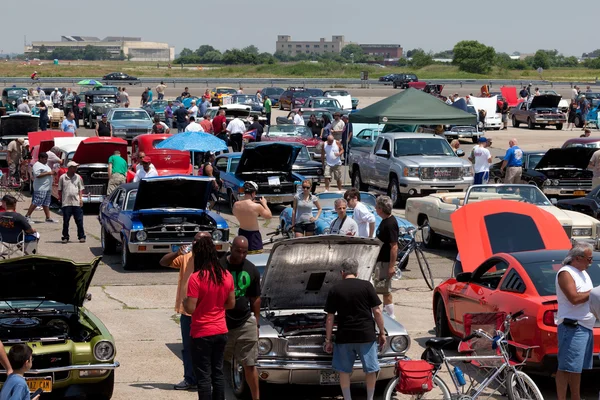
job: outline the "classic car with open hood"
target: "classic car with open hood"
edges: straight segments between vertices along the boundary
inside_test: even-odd
[[[64,259],[41,256],[27,256],[0,261],[0,339],[8,351],[13,344],[26,344],[33,349],[33,360],[32,369],[24,375],[32,393],[38,389],[57,395],[62,398],[88,395],[90,399],[109,400],[112,396],[115,378],[114,371],[120,364],[115,360],[116,348],[112,335],[97,317],[83,306],[84,301],[92,298],[86,293],[101,259],[97,257],[89,263],[77,263]],[[4,382],[6,378],[5,371],[0,370],[0,381]]]
[[[206,210],[213,178],[179,175],[144,178],[139,182],[120,185],[102,204],[98,218],[101,226],[101,244],[105,254],[115,253],[120,244],[123,269],[135,269],[140,255],[162,255],[176,250],[181,246],[191,244],[194,236],[201,231],[210,232],[218,252],[223,253],[229,251],[229,228],[227,222],[218,214]]]
[[[587,215],[577,212],[566,210],[562,210],[553,205],[536,185],[489,184],[471,186],[466,193],[437,193],[421,198],[412,198],[407,200],[405,215],[406,219],[412,223],[423,228],[423,242],[426,247],[433,248],[438,247],[442,238],[455,239],[454,225],[451,221],[451,215],[465,205],[478,202],[497,200],[508,200],[532,204],[537,206],[553,215],[561,224],[568,237],[579,242],[586,242],[592,244],[598,250],[600,243],[600,225],[598,221]]]
[[[55,144],[61,151],[60,157],[63,162],[54,178],[52,192],[52,196],[58,199],[58,181],[61,175],[67,172],[67,165],[69,161],[73,161],[79,164],[77,172],[83,180],[84,185],[83,198],[83,203],[101,203],[106,195],[109,178],[108,175],[108,159],[116,150],[120,151],[122,157],[127,161],[127,143],[125,140],[113,137],[91,137],[87,138],[81,137],[58,137],[54,139]],[[128,181],[133,180],[133,174],[128,174]]]
[[[293,167],[302,146],[297,144],[257,142],[246,145],[236,169],[228,173],[220,173],[223,181],[223,190],[233,195],[231,206],[236,201],[244,198],[243,186],[246,181],[254,181],[258,186],[257,195],[265,198],[271,204],[291,203],[297,191],[297,187],[305,178],[301,175],[294,172]]]
[[[292,124],[277,124],[279,125],[269,127],[268,132],[262,136],[262,141],[269,142],[280,142],[299,143],[305,145],[312,158],[319,159],[321,158],[321,151],[320,146],[322,146],[322,142],[320,138],[314,137],[310,128],[305,126],[300,126]]]
[[[591,191],[592,187],[592,180],[593,172],[587,169],[590,160],[593,154],[597,149],[580,147],[575,148],[549,149],[540,160],[536,166],[535,171],[540,178],[544,180],[541,188],[548,197],[557,198],[583,196]]]
[[[566,122],[566,116],[558,107],[562,96],[547,94],[534,96],[531,102],[524,102],[511,110],[511,119],[513,127],[519,127],[521,123],[527,124],[529,129],[533,129],[536,127],[544,128],[549,125],[555,126],[557,130],[561,130]]]
[[[339,374],[332,370],[332,355],[324,351],[326,314],[324,310],[327,296],[331,288],[342,279],[340,268],[343,260],[349,258],[356,259],[360,267],[357,278],[369,281],[382,243],[376,239],[339,236],[335,235],[292,239],[276,243],[271,252],[262,278],[261,309],[259,336],[258,372],[260,380],[266,383],[314,385],[339,385]],[[383,381],[393,378],[396,359],[404,357],[410,346],[410,339],[403,325],[384,314],[384,323],[387,339],[385,346],[377,352],[380,369],[377,379]],[[231,372],[235,396],[243,396],[247,389],[243,371],[234,358],[231,362]],[[360,361],[355,360],[351,382],[363,382],[365,376]],[[334,336],[337,325],[334,321]]]
[[[174,175],[192,175],[193,171],[193,167],[190,161],[190,152],[168,149],[157,149],[155,145],[172,136],[169,134],[144,134],[134,138],[131,145],[132,160],[133,168],[136,168],[136,164],[140,162],[138,155],[140,152],[144,152],[146,156],[150,157],[154,166],[157,171],[159,176]]]

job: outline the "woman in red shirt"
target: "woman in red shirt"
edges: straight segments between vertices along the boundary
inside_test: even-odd
[[[229,272],[221,266],[212,238],[204,236],[193,244],[194,260],[194,272],[188,280],[187,296],[183,301],[185,311],[191,315],[192,356],[198,388],[198,399],[203,400],[225,400],[224,388],[223,361],[228,332],[225,319],[225,310],[235,307],[235,298],[233,278]]]

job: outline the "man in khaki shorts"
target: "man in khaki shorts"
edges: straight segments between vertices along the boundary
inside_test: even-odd
[[[339,192],[342,190],[342,165],[341,156],[344,151],[341,142],[338,140],[334,140],[334,136],[330,134],[327,138],[327,141],[322,148],[321,153],[324,170],[325,186],[325,191],[329,191],[330,182],[333,177],[336,181]]]
[[[514,138],[509,141],[509,146],[504,157],[500,170],[503,171],[506,167],[506,172],[504,180],[504,184],[520,184],[521,182],[523,162],[523,152],[518,146],[517,140],[518,139]]]

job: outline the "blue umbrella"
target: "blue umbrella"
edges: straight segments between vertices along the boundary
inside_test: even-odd
[[[227,150],[227,146],[226,142],[210,134],[199,132],[184,132],[182,133],[175,134],[159,143],[155,148],[164,149],[169,149],[196,152],[207,152],[211,151],[214,152]]]

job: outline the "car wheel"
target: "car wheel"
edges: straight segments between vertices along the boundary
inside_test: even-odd
[[[114,376],[114,371],[111,371],[108,377],[102,381],[96,384],[90,385],[90,391],[86,394],[86,398],[90,400],[109,400],[113,397],[115,379]]]
[[[579,115],[576,115],[573,122],[576,127],[579,128],[583,127],[583,124],[581,119]]]
[[[396,177],[393,177],[390,182],[388,188],[388,195],[391,199],[394,207],[401,207],[402,205],[402,196],[399,187],[398,181]]]
[[[540,125],[541,130],[542,129],[544,129],[548,126],[545,124],[544,124]]]
[[[394,81],[393,86],[393,88],[396,89],[397,87],[396,83]]]
[[[520,122],[517,120],[515,116],[512,116],[512,125],[513,127],[518,128],[520,126]]]
[[[476,137],[472,137],[472,142],[473,144],[477,144],[478,143],[478,139],[480,138]]]
[[[557,124],[556,127],[557,130],[562,130],[563,128],[563,124]]]
[[[134,270],[137,265],[137,257],[129,251],[127,243],[125,239],[126,238],[122,238],[121,260],[122,264],[124,270]]]
[[[84,114],[83,122],[83,126],[84,128],[88,128],[87,120],[85,115]]]
[[[445,308],[444,303],[441,297],[439,297],[436,304],[435,327],[435,331],[436,337],[447,337],[452,336],[448,325],[448,321]]]
[[[527,122],[528,126],[528,129],[535,129],[535,126],[532,121],[531,118],[528,118]]]
[[[237,201],[232,191],[230,189],[229,192],[229,205],[231,210],[233,211],[233,207],[236,201]]]
[[[90,129],[94,129],[95,127],[91,114],[89,117],[89,121],[88,125]]]
[[[422,237],[423,245],[427,248],[435,248],[439,247],[441,241],[441,237],[436,233],[433,230],[430,225],[427,217],[426,216],[421,225],[422,231]]]
[[[230,367],[230,374],[232,391],[236,398],[241,399],[251,399],[251,395],[249,387],[245,379],[245,375],[243,367],[237,360],[235,357],[231,360]]]
[[[116,251],[117,245],[117,241],[107,232],[105,228],[101,228],[101,245],[103,250],[103,254],[114,254]]]
[[[368,189],[368,184],[364,184],[362,181],[361,177],[360,172],[357,167],[353,174],[352,181],[352,187],[353,187],[360,190],[361,191],[367,191]]]

